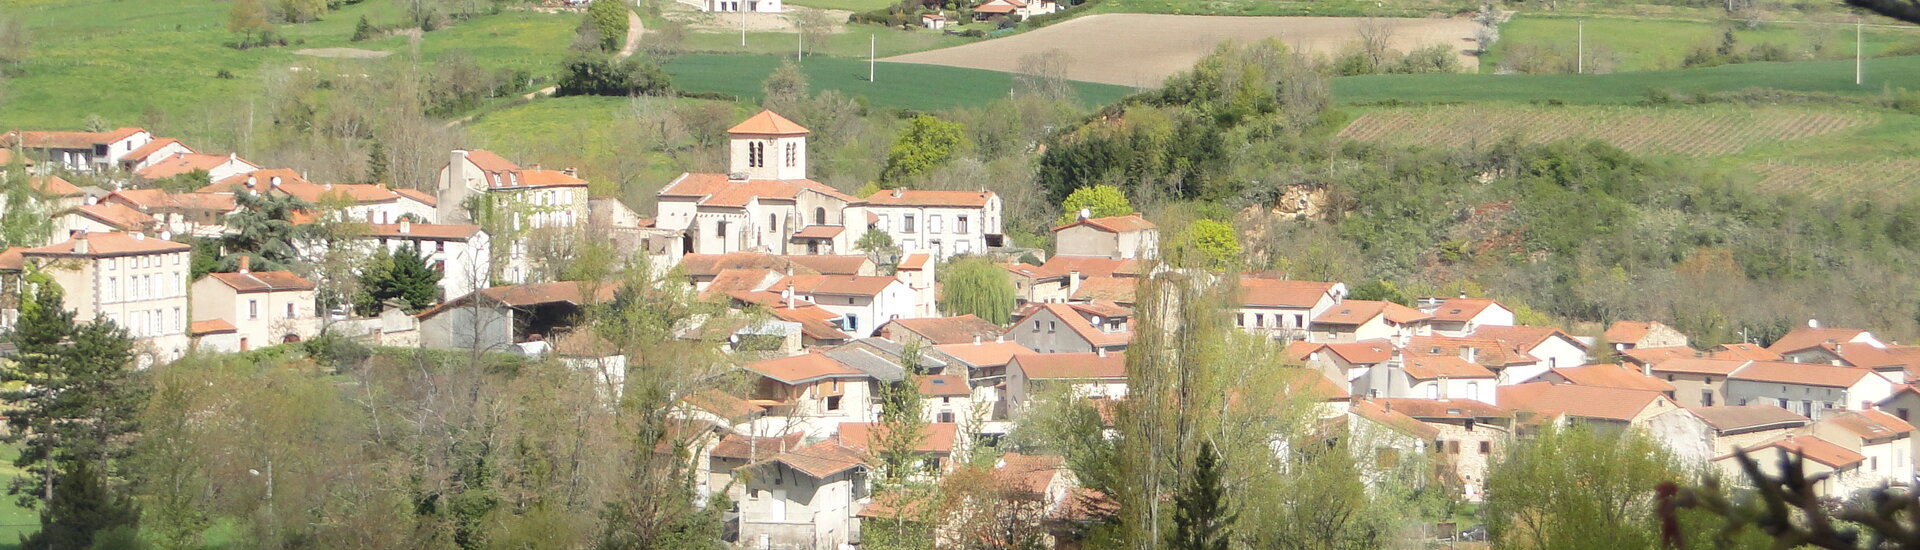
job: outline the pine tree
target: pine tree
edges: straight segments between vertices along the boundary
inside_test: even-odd
[[[416,246],[409,245],[401,248],[394,253],[381,292],[381,299],[397,298],[405,303],[408,311],[417,312],[432,306],[439,300],[439,282],[443,275],[430,268]]]
[[[1228,542],[1229,527],[1236,517],[1226,510],[1225,493],[1221,481],[1219,458],[1211,442],[1203,442],[1196,457],[1190,485],[1181,489],[1174,497],[1174,517],[1175,529],[1169,544],[1173,550],[1226,550]]]
[[[229,252],[222,260],[222,270],[229,271],[237,270],[240,256],[250,256],[251,269],[264,271],[285,270],[296,264],[299,257],[294,243],[308,234],[312,226],[295,225],[293,218],[296,211],[311,210],[312,206],[292,196],[280,193],[241,192],[234,195],[238,211],[227,216],[226,221],[230,231],[223,236],[224,248]]]
[[[370,147],[366,179],[366,183],[384,183],[390,178],[390,160],[384,143],[376,140]]]
[[[21,547],[26,550],[49,549],[82,549],[92,547],[97,536],[116,530],[133,530],[138,525],[138,509],[129,496],[110,491],[103,474],[93,466],[91,461],[79,460],[74,463],[72,470],[61,477],[48,507],[40,513],[40,531],[23,539]]]
[[[42,274],[29,274],[29,290],[23,290],[18,319],[5,340],[14,347],[13,368],[4,370],[5,381],[18,384],[17,388],[0,394],[15,410],[6,416],[9,431],[0,435],[0,441],[20,446],[20,452],[12,464],[25,472],[10,482],[7,493],[17,496],[21,507],[36,508],[52,497],[55,459],[60,444],[55,433],[54,400],[59,383],[60,363],[64,358],[62,343],[74,330],[74,314],[63,307],[60,289]]]

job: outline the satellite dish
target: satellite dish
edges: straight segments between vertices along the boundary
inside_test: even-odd
[[[1819,322],[1815,319],[1809,319],[1807,322],[1807,326],[1810,328],[1815,328],[1815,329],[1819,328]]]

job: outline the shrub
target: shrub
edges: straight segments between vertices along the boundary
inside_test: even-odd
[[[654,95],[672,91],[670,76],[658,65],[637,56],[616,63],[610,55],[587,53],[577,53],[567,61],[563,74],[557,86],[556,95],[562,96],[583,95],[616,96]]]

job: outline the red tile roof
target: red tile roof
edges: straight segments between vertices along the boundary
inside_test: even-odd
[[[75,149],[90,149],[94,146],[108,144],[121,140],[143,130],[139,128],[129,127],[107,132],[50,131],[14,131],[0,137],[0,144],[7,146],[17,145],[23,148]]]
[[[766,408],[754,404],[747,400],[717,389],[709,388],[686,396],[683,400],[689,404],[729,420],[746,418],[752,415],[765,412]],[[762,455],[771,454],[768,449],[762,448]]]
[[[521,170],[520,166],[490,151],[481,149],[474,149],[467,152],[466,159],[482,171],[489,172],[508,172]]]
[[[802,228],[791,237],[797,239],[830,239],[836,237],[845,231],[845,227],[841,226],[825,225],[810,225]]]
[[[866,201],[873,206],[940,207],[984,208],[994,195],[991,191],[945,191],[923,190],[881,190],[866,197]]]
[[[1467,322],[1491,306],[1499,305],[1496,300],[1480,298],[1452,298],[1441,302],[1430,312],[1434,321],[1443,322]]]
[[[1044,272],[1055,274],[1068,274],[1076,271],[1083,277],[1107,277],[1119,275],[1127,276],[1138,275],[1140,271],[1140,261],[1132,259],[1115,259],[1103,257],[1081,256],[1055,256],[1048,259],[1041,267]]]
[[[1575,417],[1623,421],[1630,421],[1653,403],[1667,398],[1658,392],[1578,385],[1556,385],[1543,382],[1497,387],[1497,401],[1506,407],[1543,413],[1557,413]]]
[[[896,271],[914,271],[923,270],[931,261],[930,255],[925,253],[913,253],[905,256],[896,267]]]
[[[24,260],[22,252],[28,249],[24,247],[7,247],[0,250],[0,270],[18,271],[24,268]]]
[[[314,283],[289,271],[251,271],[246,273],[232,272],[209,273],[205,275],[224,284],[240,293],[295,291],[314,290],[316,287]]]
[[[1809,419],[1780,407],[1769,405],[1754,404],[1750,405],[1695,407],[1687,410],[1721,432],[1748,430],[1765,427],[1782,428],[1793,428],[1803,426],[1809,423]]]
[[[1764,361],[1779,360],[1782,356],[1756,344],[1750,343],[1730,343],[1716,346],[1711,354],[1715,357]]]
[[[1689,356],[1666,359],[1654,363],[1649,366],[1650,372],[1659,373],[1692,374],[1725,376],[1731,374],[1750,361],[1740,359],[1723,359],[1697,358]]]
[[[1637,390],[1668,392],[1675,391],[1675,387],[1665,381],[1641,374],[1638,370],[1632,370],[1613,364],[1596,364],[1577,367],[1549,369],[1552,373],[1556,374],[1573,384],[1587,386],[1595,386]]]
[[[1383,317],[1393,323],[1404,324],[1428,320],[1432,317],[1414,309],[1391,302],[1364,300],[1346,300],[1329,308],[1313,319],[1314,324],[1353,326],[1362,325],[1377,317]]]
[[[1311,308],[1329,295],[1336,285],[1335,283],[1247,277],[1243,277],[1239,280],[1242,294],[1241,303],[1247,307],[1270,307]]]
[[[1003,334],[1003,330],[999,327],[970,314],[965,315],[933,318],[898,319],[890,321],[879,329],[879,334],[897,341],[901,339],[891,331],[901,330],[915,334],[936,344],[964,344],[971,345],[977,338],[986,342],[991,342]]]
[[[1135,300],[1138,278],[1126,277],[1087,277],[1080,282],[1071,299],[1078,301],[1101,300],[1125,304],[1132,304]]]
[[[1822,464],[1833,469],[1846,469],[1866,461],[1865,456],[1813,435],[1801,435],[1776,440],[1746,449],[1748,454],[1760,460],[1766,460],[1765,456],[1758,453],[1766,449],[1779,449],[1789,454],[1798,452],[1804,455],[1806,459]]]
[[[809,353],[800,355],[754,362],[743,366],[745,368],[769,378],[789,384],[795,384],[827,378],[860,378],[869,376],[864,372],[841,363],[823,354],[817,353]]]
[[[28,249],[21,252],[24,257],[76,256],[93,257],[105,257],[183,252],[191,250],[191,246],[177,242],[148,237],[135,233],[108,232],[84,234],[60,243]],[[79,254],[74,253],[75,243],[80,240],[87,240],[88,246],[87,252]]]
[[[966,378],[955,375],[930,375],[919,377],[919,391],[922,395],[932,397],[953,397],[957,396],[964,397],[970,395],[970,391]]]
[[[1119,233],[1123,232],[1156,229],[1156,225],[1146,220],[1138,212],[1123,216],[1119,216],[1081,219],[1054,227],[1052,231],[1057,232],[1069,228],[1082,225],[1089,226],[1105,232]]]
[[[1603,338],[1609,342],[1620,343],[1636,343],[1644,337],[1651,327],[1650,323],[1642,321],[1623,321],[1616,322],[1604,332]]]
[[[790,287],[798,295],[873,296],[879,295],[892,285],[898,283],[897,279],[890,277],[874,276],[822,275],[795,275],[779,280],[767,289],[779,293]]]
[[[198,153],[180,153],[136,171],[139,177],[151,180],[158,180],[198,170],[211,170],[224,164],[231,160],[236,160],[246,166],[256,166],[249,162],[231,155],[202,154]]]
[[[189,327],[191,336],[199,336],[208,334],[225,333],[236,333],[238,328],[225,320],[217,319],[197,321],[192,322]]]
[[[851,448],[878,451],[875,447],[881,443],[875,439],[884,439],[889,433],[889,428],[885,424],[871,423],[850,423],[839,423],[836,439]],[[958,435],[958,423],[925,423],[923,431],[924,436],[914,450],[918,452],[937,453],[950,453],[954,448]]]
[[[834,439],[828,439],[777,455],[760,463],[778,462],[817,479],[823,478],[865,465],[866,452],[849,447]]]
[[[1587,348],[1585,344],[1557,328],[1551,327],[1517,325],[1515,326],[1488,326],[1476,328],[1473,337],[1495,339],[1524,350],[1529,350],[1552,338],[1558,337],[1583,350]]]
[[[780,257],[796,265],[802,266],[824,275],[859,275],[872,261],[867,255],[789,255]]]
[[[730,269],[767,269],[782,272],[792,268],[795,274],[820,274],[810,267],[793,262],[790,256],[778,256],[755,252],[735,252],[723,254],[689,254],[682,256],[676,266],[689,276],[697,278],[717,276],[720,272]]]
[[[1381,403],[1371,400],[1357,400],[1351,404],[1350,409],[1356,415],[1386,427],[1423,441],[1430,441],[1440,436],[1439,429],[1398,411],[1390,410]]]
[[[1656,364],[1670,359],[1681,358],[1707,358],[1709,354],[1684,346],[1676,346],[1672,347],[1637,347],[1624,350],[1619,352],[1632,362],[1640,364]]]
[[[727,294],[731,299],[744,303],[752,303],[767,307],[769,312],[780,319],[801,324],[803,336],[817,340],[848,340],[851,336],[839,330],[835,323],[841,316],[804,300],[793,300],[793,307],[788,307],[786,302],[778,293],[763,291],[735,291]]]
[[[34,189],[44,195],[55,197],[70,197],[84,195],[82,190],[70,182],[57,175],[31,176],[29,180]]]
[[[932,348],[975,367],[990,367],[1007,365],[1015,356],[1036,354],[1036,352],[1016,342],[985,341],[978,344],[966,343],[937,345]]]
[[[169,145],[178,144],[190,152],[198,152],[177,139],[164,137],[154,139],[145,144],[138,147],[120,157],[120,161],[142,161]]]
[[[1126,379],[1125,353],[1111,352],[1102,357],[1095,353],[1049,354],[1022,354],[1014,356],[1013,360],[1029,379]]]
[[[1040,495],[1045,493],[1059,474],[1065,470],[1064,458],[1058,456],[1036,455],[1026,455],[1015,453],[1006,453],[1001,455],[995,469],[996,475],[1012,490],[1029,495]]]
[[[1835,425],[1866,439],[1875,439],[1893,437],[1914,432],[1915,428],[1909,423],[1894,416],[1878,410],[1869,409],[1858,411],[1850,411],[1824,418],[1821,422]]]
[[[618,287],[613,284],[600,284],[572,281],[554,282],[499,286],[483,289],[446,301],[416,315],[420,319],[431,318],[446,310],[463,305],[477,296],[486,298],[492,302],[509,307],[524,307],[538,305],[563,303],[580,306],[611,301]]]
[[[859,199],[841,192],[821,183],[806,179],[790,180],[756,180],[732,181],[727,174],[699,173],[686,173],[659,192],[658,196],[694,198],[698,204],[707,206],[742,207],[755,199],[762,200],[792,201],[805,192],[814,192],[854,204],[865,204]]]
[[[1417,418],[1500,418],[1511,414],[1508,409],[1475,400],[1461,399],[1376,398],[1371,400],[1387,408]]]
[[[1404,370],[1413,380],[1430,380],[1442,378],[1495,378],[1495,374],[1486,368],[1455,356],[1425,356],[1423,357],[1407,357],[1403,359]]]
[[[1391,343],[1383,339],[1371,339],[1357,342],[1324,344],[1324,349],[1339,356],[1345,361],[1352,364],[1372,364],[1385,362],[1391,359],[1394,349]]]
[[[708,451],[710,457],[750,460],[777,455],[786,451],[800,448],[805,436],[805,432],[797,431],[780,437],[757,437],[738,434],[727,434]]]
[[[1426,336],[1412,336],[1402,352],[1409,356],[1445,355],[1463,357],[1466,349],[1472,349],[1473,362],[1484,366],[1499,367],[1539,363],[1538,359],[1509,345],[1493,339],[1472,337]]]
[[[69,212],[81,215],[99,222],[121,231],[137,231],[144,230],[158,223],[158,219],[120,203],[98,203],[72,208]]]
[[[1825,387],[1847,388],[1859,383],[1863,378],[1880,375],[1870,369],[1834,366],[1821,364],[1771,361],[1754,361],[1740,368],[1730,375],[1730,379]]]
[[[1866,332],[1860,329],[1798,327],[1774,342],[1766,349],[1779,353],[1786,353],[1814,347],[1824,343],[1841,343],[1848,342]]]
[[[401,196],[424,204],[428,206],[437,206],[437,197],[431,194],[421,190],[406,188],[393,188],[392,191]]]
[[[809,130],[776,113],[769,110],[763,110],[729,129],[728,134],[773,135],[807,135]]]

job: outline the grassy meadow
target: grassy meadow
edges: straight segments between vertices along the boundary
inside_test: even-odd
[[[1746,51],[1762,44],[1777,47],[1794,60],[1853,59],[1855,36],[1853,25],[1817,24],[1762,24],[1750,27],[1697,20],[1621,16],[1573,17],[1523,12],[1501,27],[1501,38],[1490,53],[1482,58],[1482,72],[1494,72],[1506,56],[1544,51],[1557,56],[1573,57],[1583,26],[1589,68],[1602,64],[1614,72],[1679,70],[1689,53],[1701,48],[1718,49],[1728,28],[1733,29],[1735,51]],[[1864,29],[1861,48],[1869,58],[1897,45],[1920,45],[1920,28],[1896,29],[1878,27]]]
[[[1636,103],[1646,100],[1649,90],[1664,90],[1688,94],[1722,92],[1761,88],[1800,92],[1817,92],[1856,95],[1872,95],[1899,89],[1920,90],[1920,56],[1867,59],[1863,84],[1855,85],[1853,60],[1733,64],[1708,68],[1590,75],[1499,75],[1485,74],[1373,75],[1337,78],[1333,84],[1337,100],[1348,103],[1406,102],[1555,101],[1570,103]]]
[[[868,64],[866,60],[840,57],[816,56],[807,58],[801,66],[814,90],[835,89],[849,96],[865,97],[870,105],[927,110],[983,103],[1009,94],[1013,87],[1013,74],[1000,72],[913,64],[877,63],[875,82],[867,82]],[[676,87],[686,91],[724,93],[752,101],[759,99],[761,83],[787,56],[685,55],[672,60],[664,66],[673,76]],[[1083,102],[1090,105],[1110,103],[1132,92],[1131,88],[1102,84],[1075,82],[1074,86]]]
[[[397,2],[368,0],[329,14],[320,21],[279,27],[289,46],[237,50],[226,45],[235,39],[226,29],[229,3],[200,0],[143,0],[136,2],[105,0],[10,0],[3,6],[24,19],[32,41],[26,60],[0,93],[0,120],[19,128],[75,128],[91,113],[114,125],[138,125],[153,112],[185,117],[200,112],[235,109],[260,91],[271,74],[319,59],[292,53],[307,48],[348,47],[411,55],[414,38],[394,36],[357,43],[348,41],[361,15],[380,26],[396,26],[404,19]],[[461,49],[483,66],[525,69],[539,74],[554,70],[572,38],[578,16],[509,12],[478,17],[449,28],[423,34],[417,49],[428,62]],[[360,61],[328,60],[347,66]]]

